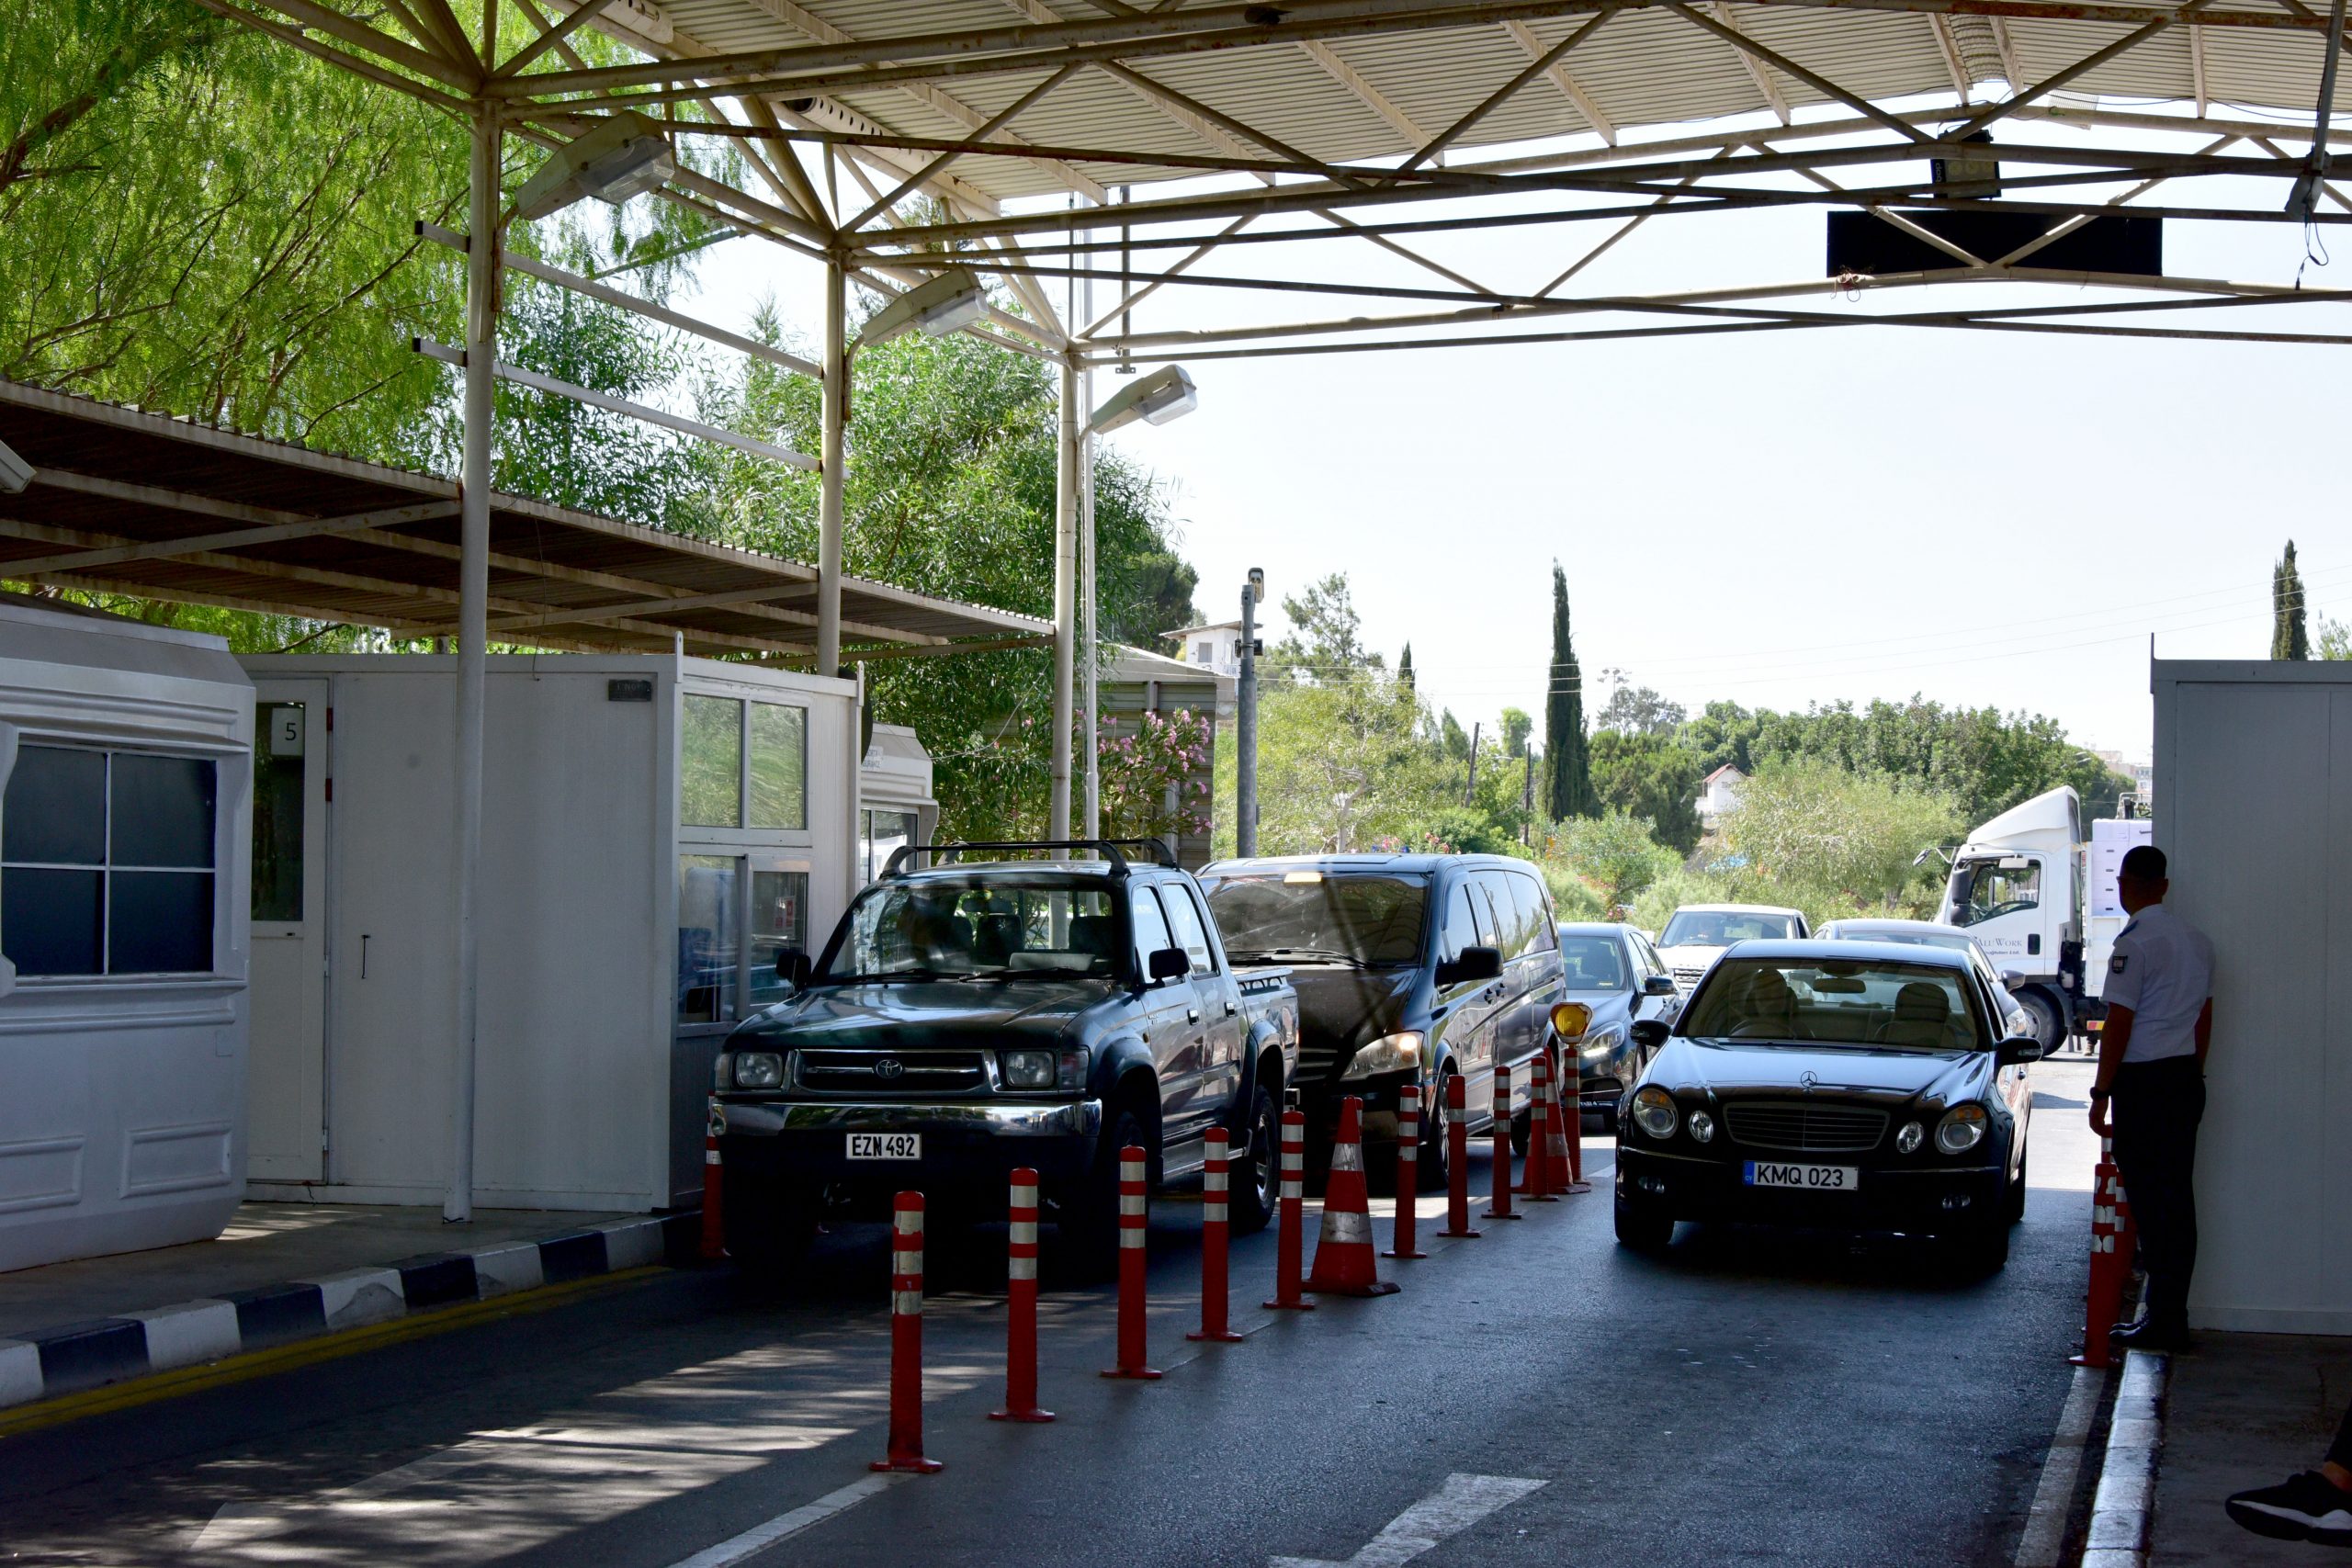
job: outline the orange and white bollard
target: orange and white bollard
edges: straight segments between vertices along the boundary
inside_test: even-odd
[[[1400,1087],[1397,1117],[1397,1148],[1392,1247],[1383,1255],[1393,1258],[1414,1259],[1428,1257],[1417,1247],[1417,1210],[1419,1174],[1419,1145],[1420,1141],[1421,1086],[1414,1082]]]
[[[902,1191],[895,1197],[893,1221],[891,1298],[891,1356],[887,1457],[870,1463],[873,1471],[931,1473],[944,1468],[941,1462],[923,1457],[922,1428],[924,1196],[920,1191]]]
[[[2083,1350],[2068,1359],[2076,1365],[2103,1369],[2113,1365],[2110,1337],[2112,1325],[2122,1319],[2124,1295],[2131,1273],[2132,1236],[2118,1169],[2112,1159],[2111,1140],[2102,1139],[2102,1153],[2094,1173],[2094,1201]]]
[[[705,1162],[706,1173],[702,1203],[699,1256],[703,1261],[717,1261],[726,1258],[722,1206],[723,1176],[719,1139],[725,1129],[724,1112],[714,1095],[707,1103]]]
[[[1453,1073],[1443,1079],[1443,1113],[1445,1120],[1448,1168],[1448,1224],[1442,1235],[1453,1238],[1476,1238],[1483,1234],[1469,1224],[1468,1204],[1466,1082],[1462,1076]]]
[[[1303,1190],[1306,1117],[1295,1109],[1283,1111],[1281,1119],[1276,1296],[1261,1303],[1268,1309],[1312,1311],[1315,1305],[1304,1300]]]
[[[1008,1255],[1008,1336],[1006,1395],[1003,1408],[989,1413],[991,1420],[1034,1423],[1052,1422],[1054,1414],[1037,1406],[1037,1348],[1039,1176],[1033,1168],[1017,1168],[1010,1175],[1010,1235]]]
[[[1514,1212],[1511,1204],[1512,1179],[1510,1080],[1509,1066],[1498,1065],[1493,1073],[1493,1166],[1489,1209],[1481,1216],[1489,1219],[1519,1219],[1524,1217]]]
[[[1531,1086],[1531,1132],[1527,1156],[1516,1191],[1527,1194],[1532,1201],[1557,1201],[1553,1192],[1553,1129],[1547,1053],[1540,1052],[1530,1060]]]
[[[1590,1191],[1590,1186],[1580,1179],[1581,1111],[1580,1079],[1573,1051],[1563,1047],[1562,1055],[1572,1065],[1565,1070],[1549,1070],[1552,1115],[1550,1124],[1549,1159],[1550,1163],[1549,1181],[1553,1191],[1566,1196]],[[1564,1100],[1562,1089],[1564,1084],[1572,1091]]]
[[[1187,1334],[1186,1339],[1195,1341],[1237,1342],[1244,1337],[1228,1327],[1229,1263],[1229,1137],[1221,1127],[1205,1134],[1206,1155],[1204,1180],[1202,1280],[1204,1285],[1200,1330]]]
[[[1148,1381],[1160,1379],[1164,1373],[1145,1365],[1147,1291],[1146,1280],[1148,1210],[1146,1173],[1148,1155],[1144,1148],[1130,1144],[1120,1150],[1119,1204],[1119,1266],[1116,1344],[1117,1364],[1101,1374],[1108,1378]]]

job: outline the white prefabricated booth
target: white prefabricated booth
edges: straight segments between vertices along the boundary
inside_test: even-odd
[[[224,1226],[243,1194],[246,1041],[248,818],[255,720],[253,691],[222,641],[73,607],[0,593],[0,1270],[211,1237]]]
[[[475,1200],[492,1207],[644,1210],[694,1201],[702,1188],[704,1113],[714,1053],[733,1021],[775,996],[775,953],[822,942],[858,885],[858,715],[854,682],[668,654],[492,657],[487,681],[482,853],[478,884],[480,963]],[[256,840],[256,865],[280,901],[255,908],[251,1175],[255,1196],[308,1194],[363,1202],[437,1203],[449,1179],[455,1005],[454,660],[439,656],[247,657],[264,718],[306,735],[298,785]]]
[[[2352,663],[2160,661],[2154,665],[2155,805],[2154,840],[2170,859],[2171,905],[2211,935],[2216,953],[2213,1034],[2197,1175],[2201,1249],[2190,1307],[2199,1326],[2256,1332],[2352,1334]]]

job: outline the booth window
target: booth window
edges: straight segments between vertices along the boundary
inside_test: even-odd
[[[684,699],[680,767],[681,824],[687,827],[801,829],[806,829],[806,714],[799,706],[688,694]]]
[[[753,869],[751,874],[749,1006],[757,1009],[785,998],[786,989],[775,968],[779,953],[791,950],[808,952],[807,922],[808,871]]]
[[[0,807],[0,947],[24,976],[210,973],[214,967],[214,882],[217,779],[216,763],[203,759],[28,745],[22,747]]]
[[[915,841],[918,829],[918,817],[915,812],[892,809],[867,809],[860,812],[861,836],[860,854],[865,881],[871,883],[883,872],[895,850]]]
[[[265,703],[257,710],[257,732],[264,738],[255,748],[252,819],[253,853],[250,909],[255,922],[297,922],[304,919],[305,762],[301,742],[304,704]]]
[[[740,862],[731,856],[683,855],[679,861],[677,1021],[683,1024],[730,1023],[737,1016],[735,999],[739,972],[737,889]]]

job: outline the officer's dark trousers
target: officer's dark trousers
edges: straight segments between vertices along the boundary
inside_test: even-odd
[[[2206,1100],[2200,1063],[2191,1055],[2120,1066],[2112,1086],[2111,1118],[2114,1154],[2135,1224],[2148,1277],[2148,1318],[2173,1326],[2184,1325],[2198,1243],[2192,1179],[2198,1131]]]

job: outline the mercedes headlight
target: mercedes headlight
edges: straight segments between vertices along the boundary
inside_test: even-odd
[[[1007,1087],[1018,1089],[1041,1089],[1054,1087],[1057,1075],[1057,1059],[1054,1051],[1038,1049],[1006,1050],[1000,1054],[1001,1080]]]
[[[1343,1080],[1360,1079],[1385,1073],[1416,1071],[1420,1066],[1423,1035],[1419,1032],[1408,1031],[1387,1035],[1368,1043],[1359,1049],[1341,1076]]]
[[[1627,1036],[1626,1025],[1620,1023],[1610,1025],[1586,1038],[1579,1052],[1581,1058],[1589,1061],[1603,1059],[1623,1047]]]
[[[784,1079],[784,1055],[776,1053],[745,1052],[731,1054],[731,1081],[734,1088],[740,1089],[763,1089],[780,1087]]]
[[[1662,1140],[1671,1138],[1677,1128],[1679,1113],[1673,1097],[1667,1091],[1655,1086],[1647,1086],[1635,1092],[1633,1102],[1633,1115],[1637,1125],[1651,1137]]]
[[[1936,1146],[1946,1155],[1960,1155],[1976,1146],[1984,1137],[1988,1120],[1985,1109],[1980,1104],[1970,1102],[1955,1107],[1946,1114],[1937,1126],[1935,1136]]]

